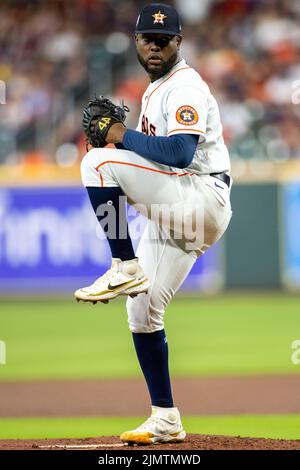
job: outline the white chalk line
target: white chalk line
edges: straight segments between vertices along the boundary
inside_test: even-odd
[[[124,444],[118,443],[114,444],[101,444],[77,445],[54,444],[53,445],[45,446],[36,446],[40,449],[51,449],[55,448],[72,449],[88,449],[106,447],[124,447]]]

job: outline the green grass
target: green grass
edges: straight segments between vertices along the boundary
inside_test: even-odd
[[[145,418],[115,418],[108,417],[104,418],[62,418],[58,419],[54,418],[18,419],[0,419],[0,438],[72,438],[118,435],[122,432],[133,428],[140,424]],[[186,417],[182,420],[187,433],[218,435],[226,435],[248,437],[259,437],[279,439],[300,439],[300,415],[272,415],[268,416],[254,415],[246,416],[234,416]]]
[[[172,302],[166,314],[166,328],[169,342],[171,371],[173,376],[212,375],[282,374],[300,373],[300,365],[296,366],[291,363],[291,344],[293,340],[300,339],[300,300],[299,296],[279,295],[247,294],[194,299],[180,298]],[[124,300],[112,302],[107,306],[78,304],[72,301],[56,300],[46,300],[32,301],[21,300],[12,302],[0,301],[0,340],[6,341],[7,365],[0,365],[0,380],[23,380],[57,378],[66,379],[70,378],[123,377],[141,376],[135,355],[130,332],[128,330]]]

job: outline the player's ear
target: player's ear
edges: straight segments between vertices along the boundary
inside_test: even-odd
[[[180,36],[176,36],[177,46],[178,50],[179,49],[182,42],[182,37]]]

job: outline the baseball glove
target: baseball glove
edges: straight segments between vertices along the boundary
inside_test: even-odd
[[[87,106],[83,110],[83,116],[82,123],[87,141],[87,150],[89,143],[92,147],[99,148],[107,146],[106,136],[111,126],[116,123],[124,123],[126,116],[126,112],[129,112],[129,108],[122,102],[120,106],[115,105],[111,100],[105,98],[101,95],[99,98],[95,97],[95,99],[90,101]]]

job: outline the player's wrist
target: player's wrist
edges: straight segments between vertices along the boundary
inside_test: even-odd
[[[118,143],[122,143],[123,137],[127,129],[122,123],[116,123],[111,126],[106,137],[106,141],[109,143],[114,143],[112,144]]]

